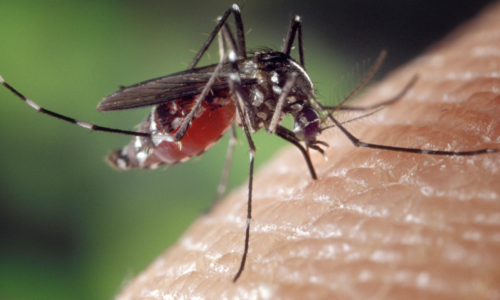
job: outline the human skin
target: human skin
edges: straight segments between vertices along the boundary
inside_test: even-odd
[[[500,152],[463,157],[414,154],[354,147],[342,133],[333,128],[320,137],[331,145],[326,150],[328,161],[315,152],[311,154],[319,179],[312,180],[300,152],[289,146],[255,174],[254,180],[250,249],[244,272],[235,284],[232,280],[240,264],[243,248],[247,191],[246,184],[234,191],[208,214],[201,216],[179,240],[125,287],[116,299],[234,299],[500,299]],[[403,99],[372,116],[346,128],[365,142],[402,147],[465,151],[486,148],[500,149],[500,17],[500,4],[486,8],[481,16],[465,25],[428,52],[393,73],[366,93],[358,103],[367,105],[381,102],[398,93],[416,73],[420,78]]]

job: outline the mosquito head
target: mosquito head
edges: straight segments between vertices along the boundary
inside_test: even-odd
[[[307,144],[314,144],[317,136],[321,133],[320,122],[321,124],[321,119],[319,114],[314,108],[309,105],[305,105],[295,116],[294,128],[294,132],[297,138]]]

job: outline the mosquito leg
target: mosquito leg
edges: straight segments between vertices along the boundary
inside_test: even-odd
[[[237,272],[233,278],[233,282],[236,282],[241,275],[244,269],[249,248],[250,234],[250,226],[252,207],[253,176],[254,168],[254,164],[256,148],[250,134],[248,119],[251,123],[254,115],[250,115],[251,112],[248,111],[247,105],[249,101],[247,95],[241,85],[241,80],[239,73],[235,52],[230,49],[228,56],[231,67],[231,71],[228,82],[232,96],[235,101],[236,109],[248,143],[250,156],[249,178],[248,187],[247,214],[244,247],[243,253],[240,265]]]
[[[185,134],[194,117],[202,103],[205,98],[209,92],[220,72],[224,63],[225,58],[221,60],[214,70],[214,71],[201,93],[198,96],[195,101],[195,104],[192,109],[182,122],[178,130],[174,136],[175,141],[181,141]]]
[[[301,23],[302,21],[300,16],[296,15],[290,22],[290,23],[283,47],[282,48],[282,52],[288,55],[290,55],[294,40],[296,35],[298,35],[298,46],[300,61],[301,66],[305,69],[304,56],[303,52],[302,37],[302,32]]]
[[[217,35],[222,27],[225,23],[228,17],[232,10],[232,7],[225,12],[223,16],[218,18],[219,21],[209,37],[188,67],[188,69],[193,69],[197,64],[203,55],[211,44],[213,40]]]
[[[275,134],[277,135],[288,142],[292,143],[294,145],[300,150],[304,157],[310,173],[312,179],[317,180],[317,176],[313,165],[308,152],[302,145],[297,138],[296,138],[294,133],[288,129],[282,126],[278,126],[276,129]],[[317,147],[320,149],[322,148]],[[316,148],[313,149],[317,150]]]
[[[229,49],[234,51],[237,52],[237,45],[233,35],[230,29],[225,23],[221,30],[222,32],[222,34],[227,44]]]
[[[254,164],[256,148],[252,139],[247,125],[244,120],[240,105],[236,103],[237,110],[239,114],[243,124],[243,128],[249,147],[250,158],[249,171],[248,193],[247,206],[247,216],[245,233],[244,248],[242,258],[238,270],[233,279],[233,282],[236,282],[241,275],[244,269],[249,248],[250,234],[250,224],[252,216],[252,202],[253,180]]]
[[[440,155],[452,155],[465,156],[481,154],[499,152],[499,149],[494,149],[488,148],[469,151],[454,151],[432,150],[416,148],[408,148],[375,144],[362,142],[362,141],[354,136],[338,121],[331,115],[333,114],[328,114],[328,118],[333,122],[335,126],[339,128],[349,139],[355,147],[361,147],[370,148],[393,151],[402,152],[423,154]],[[314,95],[310,94],[309,96],[316,105],[321,106],[319,102]]]
[[[286,38],[285,39],[284,44],[282,48],[282,52],[287,55],[290,55],[293,44],[297,30],[301,23],[301,17],[297,15],[295,17],[291,19],[288,29]]]
[[[248,95],[241,84],[241,79],[239,73],[238,64],[236,59],[236,55],[234,51],[230,50],[228,54],[229,61],[231,65],[231,72],[229,76],[229,81],[231,88],[233,92],[233,99],[240,104],[243,110],[241,116],[245,118],[248,125],[253,133],[259,129],[255,121],[255,109],[248,97]]]
[[[298,47],[299,53],[300,63],[304,70],[306,70],[304,58],[303,46],[302,35],[302,28],[301,24],[299,24],[298,31]]]
[[[232,33],[227,24],[224,24],[218,36],[219,47],[219,51],[221,59],[222,60],[225,55],[226,51],[227,47],[228,48],[236,53],[237,49],[236,42]],[[220,16],[219,19],[220,21]]]
[[[222,61],[225,59],[226,55],[226,49],[225,42],[223,34],[224,30],[224,28],[228,28],[227,27],[225,24],[218,35],[219,53],[220,57],[220,61]]]
[[[245,234],[244,248],[242,257],[240,265],[237,272],[233,278],[233,282],[236,282],[242,273],[244,269],[249,248],[250,234],[250,223],[252,216],[252,201],[253,179],[255,153],[256,149],[247,126],[246,127],[246,123],[243,127],[247,141],[249,145],[250,161],[249,174],[248,191],[247,210],[247,216]],[[236,106],[239,107],[239,105]]]
[[[217,192],[208,210],[209,212],[221,198],[224,193],[225,193],[229,176],[234,148],[237,142],[236,130],[233,123],[230,129],[230,134],[227,153],[225,162],[222,175],[217,190]]]
[[[244,120],[240,106],[237,102],[236,107],[241,119],[243,124],[243,128],[249,147],[250,160],[249,169],[248,195],[247,204],[247,216],[245,234],[244,248],[242,258],[238,270],[233,279],[233,282],[236,282],[241,275],[244,269],[249,248],[250,234],[250,224],[252,216],[252,200],[253,182],[254,164],[256,148],[252,139],[249,131],[248,126]]]
[[[193,108],[189,114],[184,119],[174,137],[176,141],[181,141],[203,101],[209,92],[219,74],[226,59],[225,54],[225,48],[224,41],[228,42],[230,48],[234,50],[235,43],[231,33],[225,22],[229,14],[232,10],[230,8],[224,15],[223,17],[219,17],[219,22],[212,34],[213,35],[218,35],[219,48],[221,59],[209,80],[200,94],[195,101]],[[203,52],[206,51],[206,48],[202,48],[193,62],[195,64]],[[240,22],[242,17],[239,14],[239,10],[237,6],[233,4],[233,13],[234,13],[235,6],[238,11],[235,15],[239,15]],[[208,47],[213,40],[212,35],[205,44]]]
[[[217,190],[217,192],[210,206],[207,210],[207,212],[211,211],[217,202],[219,201],[226,190],[232,159],[235,143],[236,145],[237,140],[235,128],[235,125],[233,124],[230,129],[230,134],[227,153],[225,162],[222,174]],[[230,44],[230,49],[234,50],[235,48],[234,38],[232,36],[230,31],[226,24],[224,24],[219,35],[218,36],[220,52],[221,61],[225,60],[225,42]]]
[[[219,21],[207,40],[204,44],[191,63],[187,69],[193,69],[199,61],[223,26],[227,20],[232,11],[235,20],[237,32],[237,49],[238,59],[246,59],[246,50],[243,27],[240,10],[236,4],[232,4],[234,5],[226,11],[222,17],[220,17]]]
[[[297,75],[296,73],[292,73],[285,84],[276,105],[269,127],[267,128],[267,132],[271,134],[275,132],[276,129],[281,118],[284,103],[294,85],[296,81]]]
[[[59,114],[49,110],[45,109],[26,97],[10,85],[0,76],[0,83],[4,86],[15,95],[27,104],[38,112],[39,112],[75,125],[95,131],[99,131],[104,132],[120,134],[132,136],[152,137],[152,135],[148,133],[129,131],[104,127],[81,121]]]
[[[234,39],[227,25],[225,24],[230,13],[233,13],[235,20],[237,32],[237,40],[236,51],[238,54],[238,58],[245,59],[246,57],[246,53],[243,24],[241,18],[241,14],[239,8],[235,3],[231,8],[227,10],[223,16],[219,18],[219,22],[200,51],[198,53],[188,69],[192,69],[197,64],[201,57],[210,45],[217,34],[222,30],[222,34],[229,44],[229,47],[234,47]],[[192,110],[184,119],[174,137],[175,141],[181,141],[185,134],[194,117],[206,96],[210,90],[218,76],[225,60],[223,57],[221,60],[207,83],[201,93],[196,100]],[[241,84],[236,87],[240,90],[240,94],[245,94],[242,90]],[[225,53],[224,48],[222,44],[221,54]],[[246,108],[245,111],[249,111]]]
[[[236,32],[237,42],[237,55],[238,59],[246,59],[247,57],[246,52],[246,48],[245,35],[241,14],[239,7],[235,4],[233,4],[232,8],[233,14],[235,21]]]

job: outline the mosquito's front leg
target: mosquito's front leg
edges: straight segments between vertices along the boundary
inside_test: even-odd
[[[225,39],[229,41],[229,47],[234,48],[234,39],[226,24],[227,19],[230,13],[232,12],[235,19],[236,33],[237,38],[236,51],[238,59],[246,59],[246,50],[244,34],[243,24],[239,7],[234,3],[233,6],[225,12],[223,16],[219,18],[219,22],[201,49],[197,54],[192,62],[189,66],[188,69],[194,68],[208,48],[214,39],[221,30]],[[225,58],[221,57],[221,60],[217,67],[202,91],[196,99],[192,110],[184,119],[174,137],[175,141],[181,142],[195,115],[216,80],[225,61]],[[223,43],[219,42],[222,45],[220,50],[222,55],[224,55],[224,48]],[[242,90],[241,85],[238,89]]]
[[[217,78],[224,63],[224,57],[216,67],[213,73],[202,91],[195,100],[195,104],[192,109],[182,122],[178,130],[174,136],[175,141],[181,142],[184,136],[194,117],[202,103],[205,98],[209,92],[214,83]]]
[[[235,21],[237,41],[237,53],[238,59],[246,59],[246,44],[244,36],[244,32],[243,23],[241,17],[241,13],[238,5],[234,4],[227,10],[222,17],[220,17],[217,25],[212,32],[209,37],[195,57],[187,69],[193,69],[197,64],[212,42],[226,22],[228,17],[230,13],[234,13],[233,14]]]
[[[317,180],[317,176],[308,151],[304,148],[293,132],[286,128],[282,126],[278,126],[276,129],[275,134],[277,135],[288,142],[289,142],[295,146],[300,150],[303,155],[309,170],[312,179]]]
[[[292,73],[287,80],[287,81],[284,86],[281,93],[276,105],[269,127],[267,128],[267,132],[271,134],[275,132],[280,120],[281,120],[282,116],[283,108],[284,104],[296,81],[297,75],[296,73]]]
[[[304,56],[303,52],[302,35],[302,29],[301,24],[302,20],[300,16],[296,15],[291,21],[288,30],[283,47],[282,48],[282,52],[288,55],[290,55],[294,40],[296,34],[298,37],[298,48],[301,66],[305,70]]]

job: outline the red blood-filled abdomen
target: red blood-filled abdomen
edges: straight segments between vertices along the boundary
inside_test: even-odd
[[[230,98],[228,91],[220,91],[206,97],[180,143],[164,141],[156,145],[150,138],[137,136],[126,146],[122,150],[114,151],[108,158],[110,164],[120,169],[141,168],[155,168],[163,164],[173,164],[186,161],[193,156],[201,154],[209,148],[228,130],[235,118],[236,112],[235,102]],[[196,97],[175,100],[155,107],[153,111],[139,127],[140,132],[174,136],[182,122],[193,108]]]
[[[219,92],[217,94],[206,97],[180,144],[175,142],[164,141],[153,149],[146,162],[149,163],[163,163],[172,164],[185,161],[191,157],[202,153],[212,146],[228,129],[234,120],[236,111],[234,102],[229,96],[227,92],[223,93]],[[191,110],[194,104],[194,99],[180,99],[157,107],[154,112],[154,120],[158,129],[163,133],[172,135],[176,133],[182,121]]]

